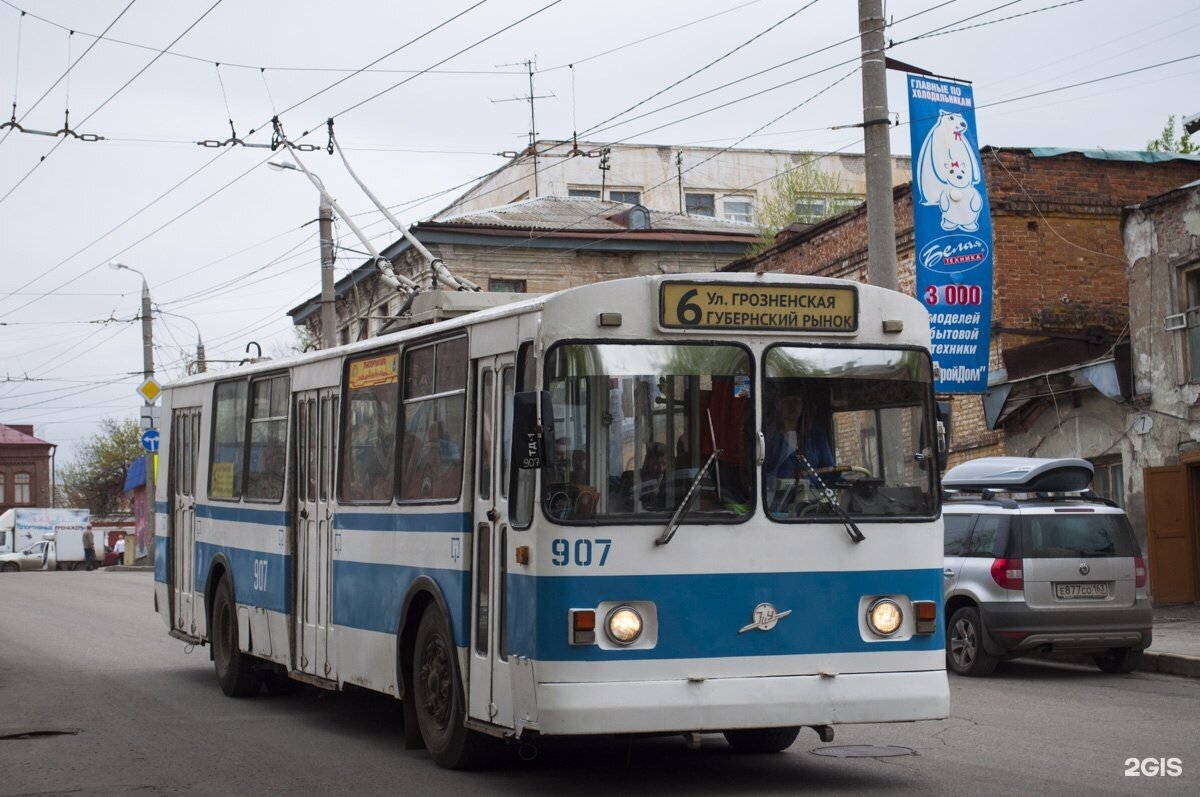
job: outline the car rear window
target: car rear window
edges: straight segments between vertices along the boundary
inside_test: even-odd
[[[1132,532],[1126,517],[1121,514],[1106,514],[1087,512],[1058,512],[1044,515],[1026,515],[1022,517],[1021,558],[1130,557],[1135,556]]]

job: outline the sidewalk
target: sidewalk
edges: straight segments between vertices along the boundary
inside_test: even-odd
[[[1153,641],[1143,660],[1141,670],[1200,678],[1200,604],[1178,604],[1154,608]]]

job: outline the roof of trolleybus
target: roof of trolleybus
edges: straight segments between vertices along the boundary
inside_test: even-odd
[[[929,345],[928,313],[916,298],[893,291],[848,280],[774,272],[756,273],[705,272],[639,276],[577,286],[553,293],[537,295],[433,323],[415,326],[360,341],[280,359],[265,359],[234,368],[191,375],[167,384],[168,389],[261,373],[267,373],[326,360],[334,353],[340,358],[435,333],[467,328],[486,321],[542,310],[544,314],[542,333],[546,339],[602,337],[612,339],[659,337],[693,338],[700,336],[722,339],[734,336],[745,342],[794,338],[835,342],[852,337],[857,345]],[[746,329],[733,325],[723,328],[683,329],[662,327],[658,310],[660,285],[673,282],[693,284],[762,285],[853,287],[857,297],[857,328],[816,330]],[[601,327],[600,314],[620,313],[620,325]],[[898,322],[890,331],[884,332],[884,322]],[[588,308],[588,316],[580,316],[580,308]],[[862,319],[879,319],[875,323]]]

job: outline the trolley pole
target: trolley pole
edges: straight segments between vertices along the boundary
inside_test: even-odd
[[[321,262],[321,348],[327,349],[336,346],[336,310],[334,284],[334,253],[332,231],[333,208],[322,194],[319,212],[319,227]]]
[[[887,98],[883,0],[858,0],[862,72],[868,238],[868,283],[895,290],[897,286],[897,265],[895,247],[895,221],[891,180],[890,123]]]

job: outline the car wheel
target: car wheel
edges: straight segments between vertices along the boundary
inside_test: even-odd
[[[732,748],[738,753],[761,754],[768,754],[781,752],[791,746],[797,738],[800,731],[800,727],[785,727],[781,728],[768,728],[729,730],[724,732],[724,736]]]
[[[213,603],[212,639],[214,665],[219,684],[226,696],[237,697],[252,696],[257,693],[261,684],[261,674],[254,669],[255,662],[254,658],[240,651],[236,611],[228,578],[221,578]]]
[[[440,612],[433,604],[426,608],[419,625],[414,645],[412,675],[412,701],[423,741],[437,765],[450,769],[466,769],[478,766],[485,760],[491,740],[479,733],[466,728],[463,690],[457,672],[455,646]]]
[[[986,676],[994,671],[999,661],[999,657],[986,651],[983,646],[983,629],[978,611],[973,607],[964,607],[957,610],[951,618],[947,636],[947,664],[956,673],[966,676]]]
[[[0,566],[0,571],[5,572],[19,572],[19,566],[12,562],[5,562],[1,568]]]
[[[1099,669],[1107,673],[1129,673],[1139,669],[1143,659],[1144,651],[1124,648],[1111,650],[1107,653],[1095,656],[1094,660]]]

